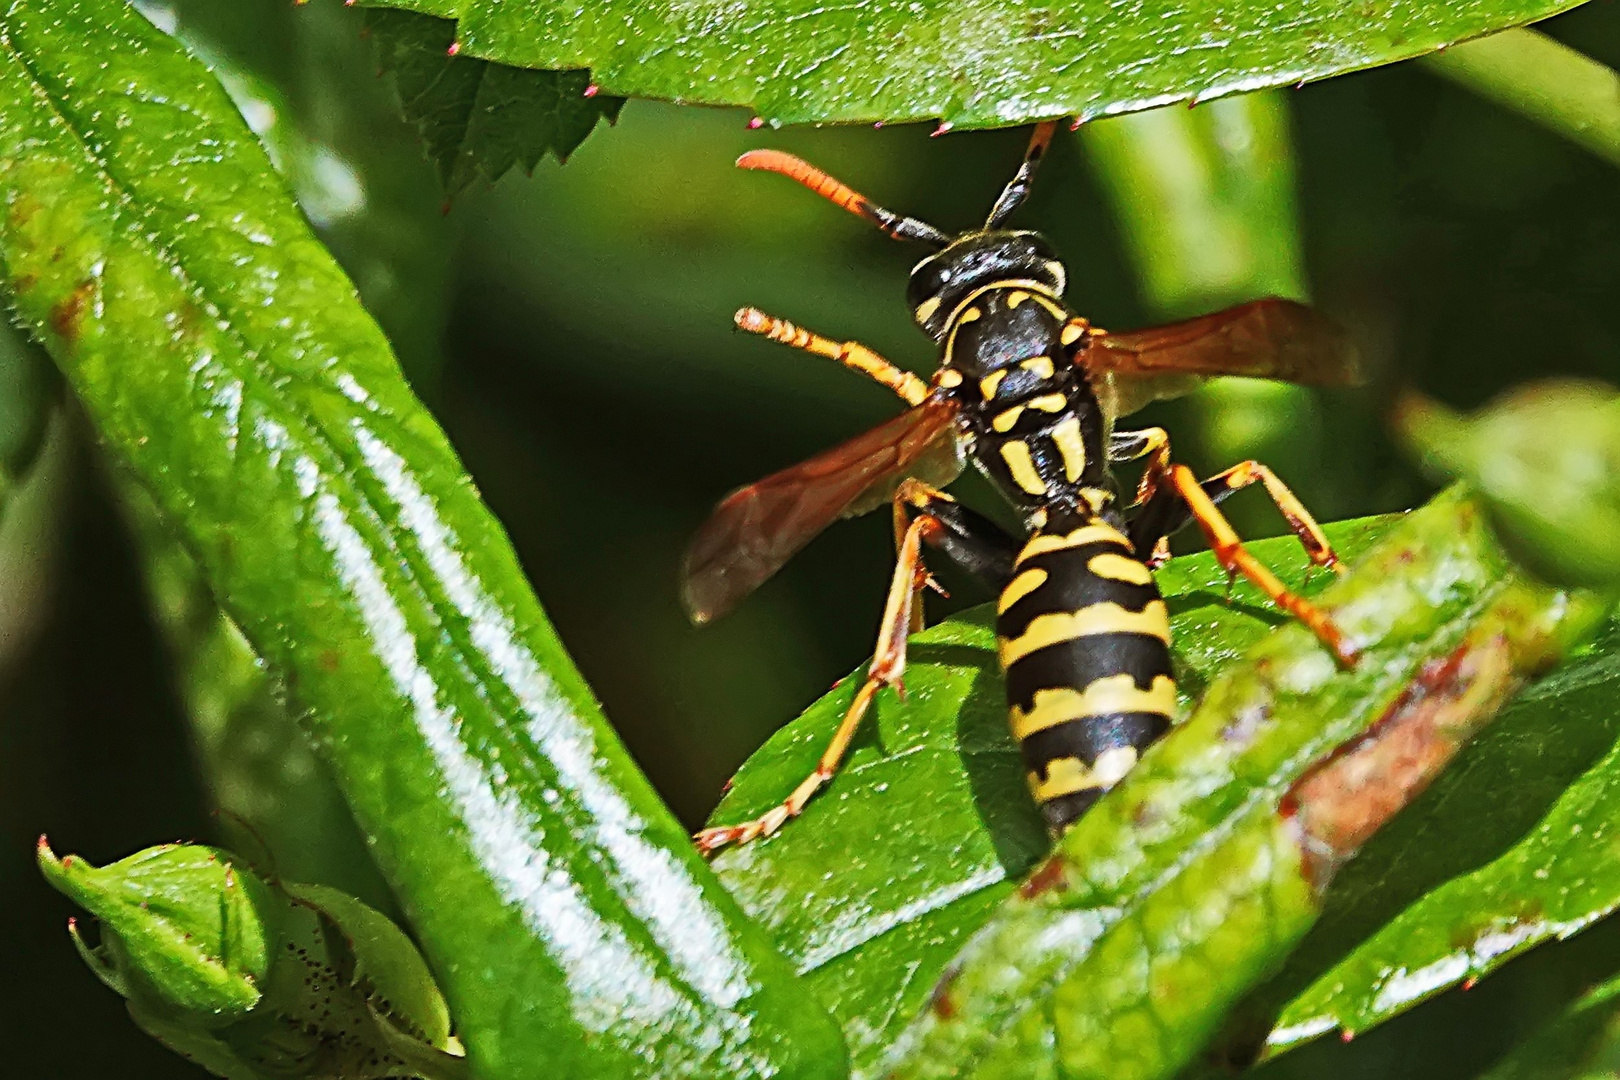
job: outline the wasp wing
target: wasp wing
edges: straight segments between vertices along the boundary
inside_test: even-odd
[[[948,399],[936,397],[830,450],[738,490],[723,500],[694,537],[683,565],[682,596],[691,619],[700,625],[725,613],[772,576],[811,539],[838,518],[860,514],[886,503],[905,476],[914,476],[940,486],[955,478],[962,466],[953,423],[958,406]]]
[[[1118,404],[1115,415],[1125,415],[1157,399],[1175,396],[1193,389],[1207,376],[1230,375],[1280,380],[1313,386],[1357,385],[1362,379],[1357,353],[1342,328],[1312,307],[1282,298],[1267,298],[1164,326],[1092,336],[1075,360],[1095,376],[1111,376]]]

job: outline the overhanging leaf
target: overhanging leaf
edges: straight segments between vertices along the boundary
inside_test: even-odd
[[[531,172],[547,152],[563,160],[577,148],[603,118],[612,123],[623,103],[622,98],[596,94],[585,71],[531,71],[452,53],[456,27],[449,20],[403,11],[379,9],[367,12],[366,26],[376,41],[383,68],[392,76],[406,118],[416,126],[447,194],[454,195],[478,178],[492,182],[517,165]]]
[[[874,0],[830,5],[812,0],[615,0],[583,6],[561,0],[387,0],[379,4],[457,18],[462,52],[516,66],[557,69],[589,68],[605,92],[695,103],[749,106],[770,123],[939,119],[957,126],[996,126],[1067,115],[1089,118],[1311,80],[1403,59],[1493,31],[1525,24],[1577,5],[1570,0],[1362,5],[1336,0],[1310,0],[1281,6],[1261,0],[1219,0],[1153,10],[1093,0],[1055,0],[1015,5],[999,0]]]
[[[120,0],[37,0],[10,4],[0,16],[0,255],[18,314],[64,372],[109,451],[148,490],[228,613],[301,707],[440,977],[479,1074],[491,1080],[533,1076],[538,1066],[576,1076],[837,1075],[842,1063],[837,1031],[802,998],[761,934],[740,917],[611,732],[523,579],[514,554],[437,426],[406,385],[382,335],[292,202],[232,104],[206,70]]]

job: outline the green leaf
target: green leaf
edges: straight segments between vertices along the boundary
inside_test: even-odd
[[[75,855],[58,859],[42,836],[37,847],[37,863],[50,884],[101,920],[102,945],[91,949],[74,931],[74,939],[89,964],[107,984],[136,1003],[161,1015],[178,1017],[200,1028],[216,1027],[241,1018],[259,1004],[272,959],[278,950],[274,914],[259,878],[235,865],[228,853],[197,845],[167,845],[151,848],[99,869]]]
[[[1484,1080],[1600,1080],[1620,1073],[1620,977],[1593,989],[1485,1074]]]
[[[1186,1067],[1244,994],[1283,959],[1316,919],[1322,887],[1374,831],[1411,799],[1526,677],[1560,656],[1606,614],[1610,604],[1596,596],[1558,592],[1518,579],[1490,537],[1479,508],[1454,492],[1409,516],[1318,599],[1361,653],[1354,668],[1340,669],[1308,629],[1290,624],[1271,634],[1212,682],[1191,717],[1152,748],[1119,788],[1065,834],[1052,857],[1003,906],[957,959],[935,997],[886,1056],[885,1075],[895,1078],[1031,1075],[1151,1080]]]
[[[880,696],[873,726],[858,742],[849,764],[798,821],[773,838],[721,854],[716,865],[747,908],[774,929],[781,945],[845,1024],[858,1072],[868,1072],[897,1031],[926,1006],[940,976],[963,943],[979,929],[1047,844],[1025,789],[1019,757],[1006,732],[1004,702],[986,613],[978,612],[914,636],[905,704]],[[1158,575],[1171,608],[1181,690],[1199,696],[1218,670],[1251,647],[1280,620],[1257,593],[1239,583],[1230,604],[1224,603],[1225,577],[1208,554],[1173,560]],[[773,805],[808,771],[853,690],[845,685],[779,734],[746,765],[712,820],[722,822],[749,818]],[[1329,526],[1335,544],[1352,564],[1392,526],[1393,518]],[[1292,538],[1250,545],[1297,586],[1303,561]],[[1444,565],[1450,545],[1478,552],[1478,528],[1466,542],[1459,536],[1437,545],[1425,566]]]
[[[775,837],[722,852],[714,861],[723,879],[748,911],[771,928],[778,942],[844,1024],[857,1068],[870,1061],[923,1005],[951,958],[1051,844],[1028,793],[1021,757],[1010,737],[990,610],[983,607],[930,628],[910,640],[904,702],[882,694],[845,767],[800,818]],[[1225,574],[1208,552],[1172,560],[1157,575],[1171,612],[1179,685],[1185,703],[1201,693],[1212,677],[1282,621],[1253,586],[1237,582],[1227,604]],[[751,819],[777,803],[813,767],[860,681],[860,671],[778,733],[744,764],[710,821],[719,823]],[[1291,585],[1327,585],[1330,575],[1312,572],[1292,537],[1249,545]],[[1342,556],[1352,563],[1391,526],[1392,518],[1329,525],[1329,536]]]
[[[586,71],[531,71],[451,53],[456,26],[448,20],[408,12],[377,9],[367,12],[366,24],[377,43],[383,68],[391,74],[405,115],[417,128],[448,196],[454,195],[478,178],[491,183],[517,165],[531,172],[548,151],[561,162],[578,147],[602,119],[615,121],[624,99],[595,93]]]
[[[1307,81],[1404,59],[1495,30],[1518,26],[1577,5],[1569,0],[1514,0],[1484,6],[1426,2],[1368,7],[1331,0],[1311,0],[1283,7],[1257,0],[1196,4],[1150,13],[1097,0],[1048,0],[1040,5],[1011,7],[997,0],[917,3],[903,0],[826,5],[808,0],[664,0],[607,2],[583,7],[558,0],[386,0],[382,5],[456,18],[463,53],[522,67],[560,69],[589,68],[605,92],[702,104],[748,106],[770,123],[939,120],[957,126],[997,126],[1068,115],[1085,119]]]
[[[510,545],[474,491],[440,430],[406,386],[384,339],[309,228],[228,99],[201,67],[120,0],[14,3],[0,17],[0,254],[19,314],[65,373],[110,452],[145,487],[251,645],[284,681],[326,756],[445,988],[475,1066],[485,1080],[533,1076],[537,1067],[572,1076],[836,1076],[842,1068],[838,1031],[806,1001],[762,934],[742,918],[614,737],[525,583]]]
[[[465,1057],[450,1033],[448,1011],[424,961],[406,935],[386,918],[353,898],[319,885],[267,884],[225,852],[192,844],[155,847],[100,869],[73,855],[58,861],[42,839],[37,859],[48,880],[101,919],[101,945],[92,947],[72,928],[74,944],[103,981],[125,997],[135,1022],[165,1044],[229,1080],[387,1080],[408,1075],[433,1080],[466,1080]]]
[[[1283,1011],[1267,1044],[1276,1053],[1328,1031],[1361,1032],[1452,986],[1478,980],[1537,944],[1575,934],[1620,907],[1620,835],[1613,826],[1620,817],[1620,745],[1568,788],[1531,832],[1506,853],[1477,870],[1456,877],[1423,896],[1323,975]],[[1521,707],[1550,725],[1569,726],[1569,697],[1596,681],[1611,685],[1618,661],[1610,650],[1599,660],[1556,674],[1528,693]],[[1602,695],[1612,713],[1613,692]]]

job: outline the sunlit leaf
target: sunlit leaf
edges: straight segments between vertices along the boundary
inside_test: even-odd
[[[556,69],[588,68],[605,92],[695,103],[749,106],[770,123],[937,119],[959,126],[995,126],[1070,114],[1088,119],[1179,101],[1297,83],[1415,56],[1469,38],[1542,18],[1576,5],[1568,0],[1517,0],[1489,5],[1427,2],[1369,7],[1325,0],[1282,6],[1253,0],[1206,2],[1155,12],[1093,0],[1050,0],[1030,7],[991,0],[917,3],[901,0],[831,5],[805,0],[608,1],[583,7],[558,0],[387,0],[387,5],[458,19],[458,39],[464,53],[517,66]]]
[[[869,1059],[921,1008],[948,962],[1051,844],[1028,793],[1021,758],[1007,731],[1006,706],[988,609],[977,609],[912,637],[904,702],[883,694],[847,765],[798,820],[773,838],[723,852],[714,860],[724,880],[751,913],[771,927],[778,942],[844,1023],[857,1064]],[[1199,694],[1220,667],[1239,655],[1281,621],[1258,592],[1240,581],[1226,603],[1226,576],[1206,553],[1172,560],[1157,576],[1172,612],[1179,686],[1185,696]],[[855,690],[855,676],[775,736],[743,766],[711,821],[747,820],[774,805],[811,769]],[[1313,572],[1290,537],[1250,545],[1291,584],[1327,585],[1326,573]],[[1329,526],[1334,545],[1351,562],[1389,527],[1389,518]]]
[[[741,918],[614,737],[527,587],[509,543],[473,489],[439,428],[407,387],[384,338],[300,213],[231,102],[203,67],[120,0],[13,3],[0,17],[0,254],[18,314],[67,376],[109,453],[150,492],[168,526],[193,553],[212,591],[302,710],[442,982],[482,1078],[531,1077],[536,1064],[580,1076],[837,1075],[842,1057],[835,1028],[804,1000],[761,933]]]

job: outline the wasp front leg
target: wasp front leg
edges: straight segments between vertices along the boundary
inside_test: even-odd
[[[1010,576],[1019,544],[988,520],[960,505],[948,495],[910,478],[899,487],[894,502],[897,523],[909,519],[899,536],[897,561],[882,619],[877,644],[867,675],[813,771],[780,804],[752,822],[703,829],[694,836],[699,849],[706,855],[724,846],[771,835],[803,811],[809,800],[835,776],[861,723],[879,691],[888,686],[902,693],[909,631],[913,628],[913,614],[921,615],[920,595],[930,578],[922,557],[925,543],[942,551],[953,561],[999,588]]]

